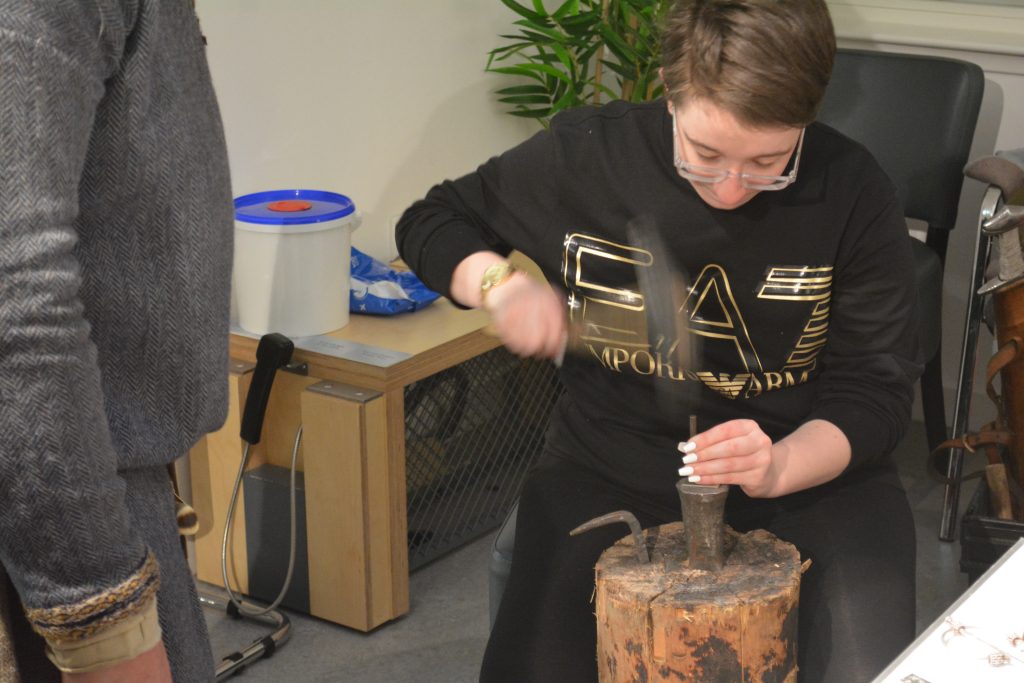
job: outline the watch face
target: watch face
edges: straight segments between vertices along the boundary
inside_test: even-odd
[[[510,276],[514,272],[514,268],[508,264],[496,264],[487,268],[483,275],[481,283],[481,289],[485,291],[499,284]]]

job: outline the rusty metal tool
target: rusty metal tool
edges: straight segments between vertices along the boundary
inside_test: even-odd
[[[687,561],[690,568],[712,571],[721,569],[725,561],[724,508],[728,492],[728,485],[708,485],[692,484],[681,480],[676,485],[681,504],[687,548]]]
[[[635,515],[627,511],[615,511],[588,521],[570,531],[570,536],[574,536],[592,529],[615,523],[626,523],[629,527],[634,541],[637,558],[639,563],[644,564],[651,562],[641,526]]]
[[[725,562],[724,531],[724,510],[729,488],[727,485],[703,485],[680,480],[676,485],[680,501],[686,541],[689,568],[712,571],[721,569]],[[697,419],[695,415],[690,415],[689,426],[691,440],[698,432]]]

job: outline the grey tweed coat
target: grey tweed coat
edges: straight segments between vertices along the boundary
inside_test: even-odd
[[[184,453],[200,436],[222,424],[226,410],[227,331],[232,241],[231,195],[224,139],[199,28],[189,0],[0,0],[0,547],[0,561],[36,629],[70,615],[137,573],[149,550],[126,509],[124,471],[163,465]],[[130,609],[133,596],[117,596],[111,614]]]

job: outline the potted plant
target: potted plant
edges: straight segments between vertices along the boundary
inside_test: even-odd
[[[664,90],[657,73],[660,55],[659,28],[672,0],[565,0],[553,12],[546,9],[543,0],[532,0],[531,7],[512,0],[500,1],[519,16],[516,33],[501,35],[507,42],[489,52],[487,71],[515,77],[522,82],[498,90],[499,101],[511,106],[510,115],[536,119],[545,128],[556,111],[585,104],[598,104],[607,99],[621,99],[636,102],[657,98]]]

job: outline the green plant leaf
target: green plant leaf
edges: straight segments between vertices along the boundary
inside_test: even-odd
[[[545,108],[541,109],[519,109],[510,111],[509,113],[514,116],[530,118],[540,118],[549,116],[551,112],[550,108]]]
[[[571,107],[578,106],[582,104],[578,93],[572,91],[568,91],[559,99],[551,105],[552,113],[566,109]]]
[[[622,37],[607,25],[602,25],[600,29],[600,33],[610,51],[618,58],[623,61],[634,62],[638,61],[638,54],[636,50],[625,41]]]
[[[524,64],[506,67],[496,67],[489,70],[493,73],[497,73],[501,74],[525,77],[545,83],[545,79],[543,75],[533,70],[527,69]]]
[[[557,30],[542,26],[527,23],[521,20],[514,23],[523,27],[522,32],[524,36],[530,36],[534,41],[544,42],[548,40],[560,43],[564,42],[568,39],[567,35]]]
[[[558,24],[568,34],[578,39],[592,40],[594,35],[601,20],[600,12],[590,12],[567,18]]]
[[[556,22],[560,22],[568,15],[574,15],[579,13],[580,9],[580,5],[579,0],[566,0],[551,16]]]
[[[530,55],[526,62],[540,63],[552,65],[557,65],[561,63],[561,61],[558,56],[553,52],[541,51],[539,47],[537,54]]]
[[[588,45],[585,50],[580,51],[577,55],[578,62],[582,64],[589,64],[589,63],[596,53],[600,46],[599,44],[596,43]]]
[[[550,104],[550,97],[544,93],[540,95],[518,95],[498,98],[498,101],[502,103],[520,105],[535,104]]]
[[[503,88],[495,91],[495,94],[504,96],[508,95],[531,94],[547,94],[548,91],[541,85],[520,85],[518,86],[512,86]]]
[[[617,99],[621,97],[621,92],[613,90],[607,86],[600,84],[595,84],[594,89],[601,93],[610,99]]]
[[[566,49],[560,45],[554,43],[551,48],[561,62],[570,73],[575,72],[575,65],[574,61]]]
[[[621,78],[625,80],[631,81],[635,80],[636,72],[629,67],[614,61],[602,60],[602,63]]]
[[[555,12],[548,12],[544,3],[553,4],[553,0],[532,0],[524,5],[516,0],[500,0],[519,17],[512,22],[519,33],[500,36],[505,43],[488,52],[487,71],[526,79],[530,82],[500,89],[495,95],[503,104],[510,105],[510,115],[535,119],[545,127],[556,111],[590,102],[599,104],[602,98],[642,101],[664,91],[657,74],[660,52],[659,25],[673,0],[559,0]]]
[[[521,41],[523,45],[528,46],[534,45],[534,41],[528,40],[520,33],[518,34],[503,34],[499,37],[505,38],[510,40],[514,40]],[[496,51],[503,48],[495,48]]]
[[[546,17],[546,13],[542,14],[535,12],[513,0],[500,0],[502,3],[514,12],[527,19],[539,23],[544,23]]]
[[[653,81],[648,83],[645,92],[645,100],[649,101],[661,97],[664,93],[664,84],[659,81]]]
[[[532,47],[534,43],[528,42],[524,42],[522,43],[515,44],[492,50],[489,54],[489,58],[488,63],[504,60],[526,48]]]
[[[554,67],[547,64],[523,64],[523,68],[534,70],[562,81],[570,85],[573,83],[571,75]]]
[[[492,70],[497,73],[501,73],[539,78],[543,74],[571,84],[572,80],[569,75],[547,64],[529,63],[513,66],[496,68]]]

